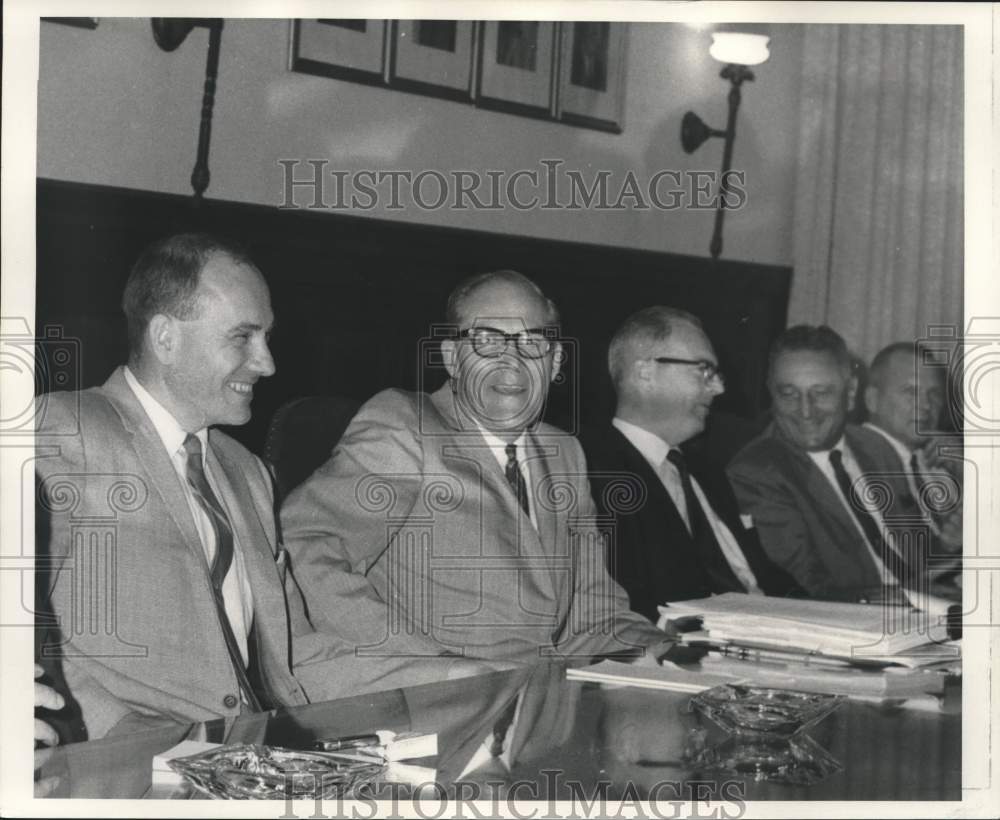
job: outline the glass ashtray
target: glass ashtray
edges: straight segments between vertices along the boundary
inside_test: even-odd
[[[726,683],[692,696],[691,705],[728,732],[739,734],[767,734],[789,737],[827,716],[846,699],[842,696]]]
[[[217,799],[268,799],[354,797],[371,788],[386,769],[385,761],[378,757],[357,753],[303,751],[260,745],[237,745],[222,747],[201,753],[168,761],[169,766],[183,776],[201,792]]]
[[[842,770],[842,765],[806,734],[790,737],[758,734],[731,736],[717,746],[703,750],[691,761],[694,766],[711,772],[754,780],[796,785],[813,785]]]

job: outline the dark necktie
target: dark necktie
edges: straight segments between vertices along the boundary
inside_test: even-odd
[[[680,478],[686,504],[692,539],[695,544],[699,558],[711,582],[712,592],[717,593],[729,591],[746,592],[746,589],[736,576],[725,557],[703,508],[696,496],[684,456],[679,449],[670,449],[666,458],[677,470]]]
[[[492,737],[490,745],[490,752],[493,757],[500,757],[504,750],[504,742],[515,717],[518,701],[516,696],[507,706],[501,714],[494,725],[492,732]]]
[[[508,460],[505,469],[505,476],[513,491],[520,506],[526,515],[530,516],[527,488],[516,457],[517,446],[510,442],[504,449]]]
[[[881,558],[886,568],[902,586],[913,587],[918,585],[918,580],[911,567],[883,538],[878,524],[873,516],[861,504],[856,502],[852,493],[852,483],[843,464],[842,452],[838,449],[830,451],[829,457],[838,485],[852,512],[862,529],[869,544]]]
[[[933,510],[927,510],[921,502],[928,493],[928,481],[924,473],[916,449],[911,453],[909,464],[918,496],[917,501],[919,506],[926,511],[935,525],[940,529],[944,523],[942,514]]]
[[[187,479],[199,503],[211,522],[215,534],[216,552],[210,569],[211,581],[219,619],[229,653],[245,703],[254,711],[261,711],[261,705],[248,678],[238,644],[226,612],[222,588],[226,576],[232,564],[234,547],[232,530],[225,512],[207,480],[203,467],[201,442],[196,436],[189,434],[185,439],[183,446],[187,456],[186,465]],[[252,644],[248,639],[248,655],[252,650]]]

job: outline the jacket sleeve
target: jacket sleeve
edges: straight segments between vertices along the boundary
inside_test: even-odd
[[[382,558],[395,533],[390,521],[403,520],[419,498],[422,486],[422,449],[414,432],[415,414],[404,394],[381,394],[366,405],[353,420],[331,458],[288,497],[281,510],[280,519],[284,541],[289,552],[292,574],[302,593],[290,592],[291,600],[301,600],[308,617],[317,630],[338,635],[362,666],[383,667],[407,650],[413,658],[442,655],[445,649],[426,636],[405,634],[405,646],[389,639],[400,631],[391,629],[393,589],[378,589],[369,577],[369,569]]]
[[[572,597],[566,621],[556,648],[564,658],[591,658],[603,656],[642,656],[649,651],[657,658],[675,643],[644,616],[630,609],[628,597],[624,590],[609,574],[605,562],[605,536],[596,525],[596,508],[592,498],[583,455],[574,439],[569,438],[576,487],[574,509],[569,518],[569,548],[572,554]]]

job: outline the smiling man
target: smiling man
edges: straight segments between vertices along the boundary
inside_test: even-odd
[[[776,341],[770,353],[768,385],[773,407],[773,424],[735,457],[728,470],[743,513],[753,516],[766,552],[813,597],[845,600],[881,598],[884,587],[926,590],[930,566],[939,551],[929,527],[924,526],[892,448],[879,433],[847,423],[858,385],[845,341],[829,327],[801,325],[787,329]]]
[[[795,582],[764,555],[754,530],[741,521],[733,492],[722,469],[680,447],[703,431],[713,400],[725,390],[715,352],[697,317],[675,308],[654,305],[629,316],[610,341],[608,364],[617,399],[615,416],[608,428],[583,437],[594,495],[599,511],[615,525],[607,556],[609,572],[628,592],[631,608],[656,622],[659,604],[731,591],[784,595],[796,591]]]
[[[574,438],[540,421],[549,387],[558,372],[561,355],[556,308],[530,280],[514,271],[478,275],[460,284],[450,297],[445,317],[455,333],[440,346],[449,381],[432,395],[388,389],[368,402],[354,418],[330,460],[288,498],[281,512],[284,534],[314,622],[355,630],[358,654],[421,655],[446,651],[471,657],[529,662],[550,658],[589,658],[610,654],[663,654],[673,645],[666,635],[628,608],[626,594],[605,572],[582,451]]]
[[[270,476],[261,461],[214,426],[243,424],[249,421],[254,384],[276,370],[266,341],[274,319],[265,278],[241,250],[205,235],[182,234],[154,243],[137,259],[126,285],[123,306],[129,327],[130,357],[100,388],[44,395],[38,399],[38,574],[62,632],[39,649],[43,663],[61,663],[70,696],[78,703],[89,740],[166,721],[201,721],[398,685],[393,676],[403,664],[395,659],[358,660],[333,630],[323,635],[311,628],[276,535]],[[406,681],[420,682],[447,677],[455,661],[432,661],[423,669],[406,664]]]

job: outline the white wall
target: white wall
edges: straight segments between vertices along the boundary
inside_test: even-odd
[[[283,199],[280,158],[329,159],[329,168],[401,170],[541,170],[540,159],[560,159],[587,178],[601,168],[611,171],[615,191],[630,169],[643,184],[660,169],[717,171],[721,164],[722,140],[711,139],[691,158],[681,152],[679,138],[681,116],[692,108],[713,128],[725,126],[727,83],[718,77],[719,65],[706,54],[710,34],[678,24],[630,24],[625,130],[621,136],[477,109],[469,105],[287,71],[288,21],[233,21],[224,26],[211,147],[211,198],[275,205]],[[154,44],[148,19],[102,18],[96,31],[42,23],[38,119],[38,173],[41,177],[175,193],[190,193],[189,177],[195,158],[208,33],[196,29],[176,52],[164,53]],[[800,28],[772,25],[771,60],[756,69],[757,80],[744,86],[733,166],[746,171],[749,200],[743,211],[727,214],[724,258],[791,265],[791,236],[801,51]],[[487,211],[421,210],[411,206],[403,211],[371,211],[373,216],[502,232],[707,256],[713,221],[712,211],[538,211]]]

